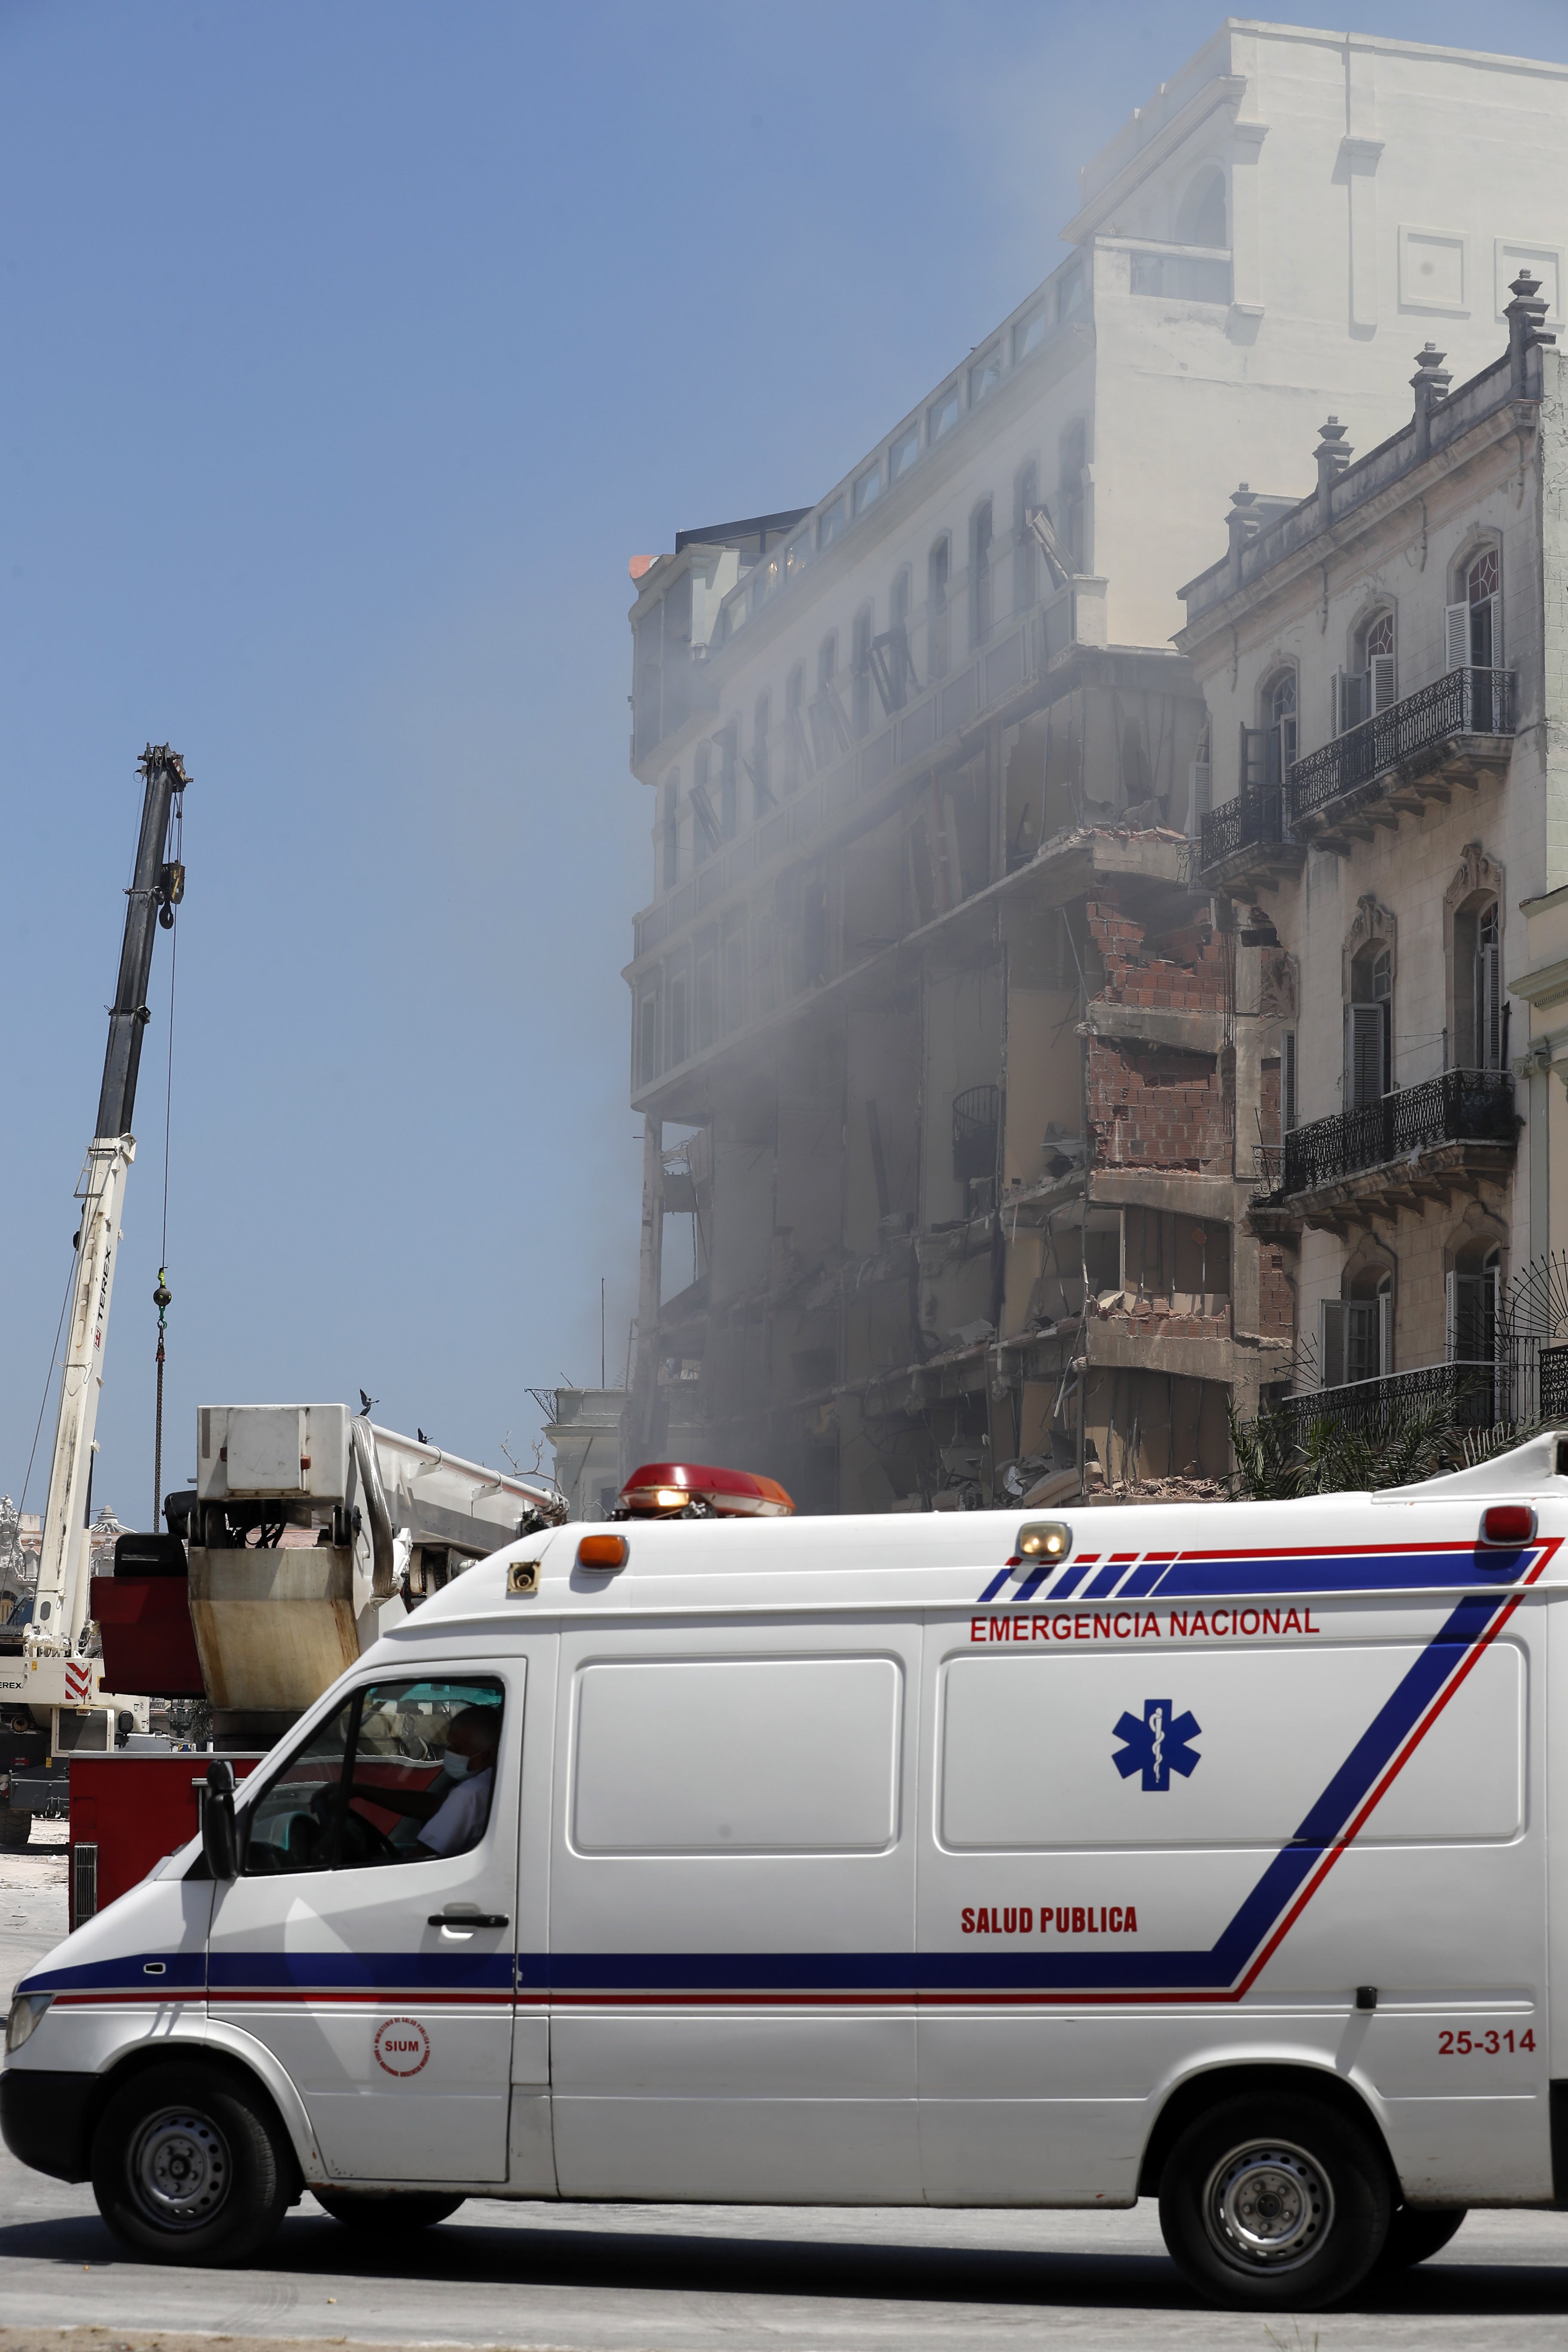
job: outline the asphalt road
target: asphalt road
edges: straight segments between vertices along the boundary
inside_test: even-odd
[[[0,2352],[23,2352],[38,2330],[101,2329],[80,2343],[109,2352],[143,2351],[153,2333],[225,2336],[230,2352],[296,2339],[358,2346],[480,2345],[615,2352],[959,2352],[994,2343],[1085,2352],[1197,2347],[1201,2352],[1383,2352],[1383,2347],[1527,2352],[1568,2342],[1568,2216],[1514,2213],[1473,2216],[1441,2256],[1347,2312],[1270,2322],[1200,2308],[1165,2259],[1152,2206],[1103,2215],[468,2203],[451,2221],[373,2260],[306,2196],[261,2263],[232,2272],[164,2270],[125,2258],[99,2220],[90,2192],[34,2176],[0,2153]],[[0,1993],[64,1932],[64,1854],[38,1850],[0,1859]]]

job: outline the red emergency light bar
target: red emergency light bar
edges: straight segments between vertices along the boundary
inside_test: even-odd
[[[731,1469],[695,1464],[657,1463],[638,1466],[619,1494],[621,1510],[632,1517],[664,1517],[693,1511],[694,1515],[775,1517],[794,1515],[794,1501],[781,1485],[768,1477]]]

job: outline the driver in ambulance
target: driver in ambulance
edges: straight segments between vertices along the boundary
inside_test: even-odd
[[[426,1790],[415,1790],[356,1784],[352,1792],[375,1805],[423,1822],[416,1840],[405,1850],[405,1859],[443,1858],[467,1851],[478,1843],[486,1827],[493,1794],[499,1740],[500,1709],[472,1706],[458,1712],[449,1724],[440,1773]]]

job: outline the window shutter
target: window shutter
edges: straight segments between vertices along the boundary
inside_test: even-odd
[[[1495,922],[1480,926],[1476,972],[1478,1056],[1482,1067],[1493,1071],[1501,1066],[1501,1002],[1500,943]]]
[[[1280,1103],[1282,1133],[1289,1133],[1297,1125],[1297,1034],[1293,1029],[1283,1031],[1281,1037],[1281,1076]]]
[[[1319,1387],[1326,1389],[1342,1385],[1345,1379],[1345,1309],[1342,1301],[1323,1298],[1319,1306]]]
[[[1385,1091],[1385,1007],[1375,1004],[1352,1004],[1348,1016],[1348,1086],[1349,1108],[1360,1108],[1379,1101]]]
[[[1342,733],[1361,723],[1367,715],[1368,679],[1365,673],[1341,670],[1338,674],[1338,715],[1337,732]]]
[[[1240,729],[1239,773],[1238,791],[1243,793],[1261,788],[1264,779],[1265,753],[1265,730],[1241,725]]]
[[[1385,1379],[1393,1372],[1393,1297],[1391,1289],[1380,1293],[1377,1299],[1377,1356],[1376,1377]]]
[[[1468,666],[1469,657],[1468,607],[1462,603],[1447,606],[1445,617],[1446,668],[1450,671]]]
[[[1370,671],[1369,715],[1387,709],[1395,701],[1395,667],[1394,655],[1383,655],[1373,657]]]
[[[1447,1314],[1446,1318],[1447,1338],[1446,1346],[1447,1360],[1451,1362],[1460,1360],[1463,1353],[1461,1333],[1462,1313],[1460,1286],[1464,1277],[1450,1269],[1446,1276]]]

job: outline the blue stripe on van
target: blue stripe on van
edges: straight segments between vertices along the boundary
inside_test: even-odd
[[[1188,1554],[1166,1567],[1150,1591],[1160,1601],[1329,1591],[1344,1591],[1466,1585],[1482,1578],[1489,1584],[1515,1581],[1535,1558],[1535,1552],[1503,1552],[1466,1544],[1462,1547],[1418,1548],[1394,1547],[1361,1552],[1321,1551],[1268,1555]]]
[[[1545,1557],[1542,1545],[1511,1551],[1468,1543],[1354,1549],[1328,1548],[1300,1553],[1202,1551],[1146,1559],[1128,1573],[1119,1562],[1100,1569],[1080,1594],[1084,1600],[1107,1598],[1115,1589],[1116,1577],[1127,1573],[1119,1596],[1127,1600],[1153,1596],[1163,1601],[1395,1589],[1457,1588],[1483,1580],[1489,1587],[1520,1581]],[[1048,1596],[1053,1602],[1076,1593],[1100,1556],[1090,1555],[1066,1567]],[[1005,1569],[988,1581],[977,1600],[983,1605],[999,1598],[1011,1572]]]

